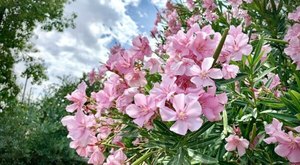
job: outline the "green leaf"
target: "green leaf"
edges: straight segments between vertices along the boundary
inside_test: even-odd
[[[270,68],[261,73],[259,76],[254,79],[254,82],[258,82],[259,81],[263,78],[269,73],[276,69],[278,67],[274,67]]]
[[[131,164],[134,165],[139,165],[143,162],[153,154],[153,152],[150,152],[146,153],[141,157]]]
[[[270,112],[270,110],[266,110],[266,111],[261,112],[261,114],[266,114],[272,117],[276,118],[280,120],[282,120],[286,122],[295,124],[296,125],[300,125],[300,120],[298,119],[293,115],[288,114],[284,114],[278,113]]]
[[[249,75],[245,73],[241,73],[237,74],[236,78],[232,79],[224,80],[226,79],[216,80],[215,81],[218,86],[222,85],[226,85],[232,83],[236,81],[238,81],[242,79],[243,79]]]
[[[259,58],[261,54],[263,54],[262,50],[261,52],[262,48],[262,47],[264,43],[264,39],[262,37],[257,44],[256,47],[254,55],[252,61],[251,65],[254,66],[255,66],[258,61],[260,61],[260,58]]]
[[[216,51],[215,51],[213,56],[214,60],[213,65],[215,64],[218,59],[221,52],[223,46],[225,42],[225,40],[227,36],[229,30],[228,28],[226,29],[225,30],[219,43],[216,49]]]
[[[168,163],[168,165],[184,165],[188,162],[185,160],[185,153],[182,147],[181,146],[178,150],[178,151],[175,157],[172,158]]]
[[[218,164],[218,160],[216,158],[210,157],[206,155],[200,155],[198,154],[193,156],[193,161],[195,161],[195,163],[208,164]]]
[[[211,136],[204,138],[198,138],[194,140],[192,140],[188,142],[188,146],[192,149],[194,149],[206,147],[210,145],[210,144],[214,144],[216,143],[218,138],[220,138],[220,135],[213,135],[215,136]]]
[[[198,137],[199,136],[215,124],[216,123],[210,122],[205,122],[207,123],[203,124],[201,128],[197,131],[190,134],[189,135],[187,138],[187,140],[193,139]]]

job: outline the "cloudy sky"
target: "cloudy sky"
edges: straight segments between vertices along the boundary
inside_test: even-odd
[[[156,7],[160,7],[165,4],[165,0],[77,0],[71,4],[66,6],[65,11],[68,14],[75,12],[78,16],[75,21],[76,25],[76,29],[66,29],[63,33],[55,32],[44,32],[38,29],[35,30],[36,37],[32,39],[39,51],[39,52],[32,55],[43,58],[47,67],[47,75],[49,76],[49,80],[44,82],[42,86],[29,86],[29,90],[31,87],[35,97],[41,94],[42,89],[50,84],[58,82],[58,76],[69,75],[76,77],[81,77],[83,72],[88,72],[93,68],[99,66],[100,61],[105,62],[109,48],[117,42],[123,45],[130,44],[133,37],[139,34],[149,35],[149,31],[152,29],[156,14]],[[18,79],[20,85],[24,84],[24,79]],[[17,71],[22,70],[22,66],[17,66]]]

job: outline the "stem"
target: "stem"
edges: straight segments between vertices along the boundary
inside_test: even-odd
[[[133,161],[132,165],[139,165],[145,160],[153,154],[155,152],[151,151],[153,152],[149,152],[145,154],[134,162]]]
[[[26,76],[25,84],[24,87],[23,91],[22,98],[21,102],[23,103],[24,102],[26,89],[28,80],[28,76]]]
[[[276,39],[270,38],[264,38],[265,40],[279,43],[284,44],[288,44],[288,42],[283,40]]]
[[[213,65],[216,63],[219,57],[223,46],[225,42],[225,40],[228,34],[229,29],[228,28],[226,29],[225,30],[219,43],[215,52],[214,53],[213,57],[214,59]]]

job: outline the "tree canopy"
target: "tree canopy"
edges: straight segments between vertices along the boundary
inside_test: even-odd
[[[28,78],[32,78],[34,83],[39,83],[43,80],[48,78],[45,73],[46,68],[44,66],[42,61],[28,55],[29,52],[34,52],[39,50],[34,49],[34,45],[30,40],[34,34],[34,29],[38,27],[44,30],[49,31],[53,30],[62,31],[69,27],[74,27],[74,20],[76,16],[73,12],[69,15],[65,15],[63,6],[75,0],[21,0],[1,0],[0,3],[0,100],[4,100],[7,105],[13,99],[15,99],[20,90],[16,82],[16,76],[14,72],[14,64],[21,62],[25,62],[26,69],[22,72],[22,76]],[[3,104],[0,109],[4,109]]]

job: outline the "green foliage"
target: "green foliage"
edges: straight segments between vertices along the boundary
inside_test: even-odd
[[[217,93],[226,92],[229,101],[223,114],[223,122],[207,122],[197,131],[192,133],[190,132],[184,136],[178,135],[169,130],[172,123],[165,123],[158,119],[153,120],[154,129],[150,131],[143,128],[139,128],[129,125],[125,129],[131,131],[133,137],[128,137],[124,134],[125,139],[131,139],[141,136],[149,140],[140,147],[144,149],[138,155],[139,150],[128,151],[130,157],[140,163],[142,159],[146,164],[261,164],[288,164],[287,160],[277,155],[274,151],[275,145],[271,144],[267,144],[262,140],[266,137],[265,129],[265,125],[271,122],[274,117],[285,125],[283,129],[286,131],[294,130],[291,128],[300,125],[300,72],[296,70],[295,66],[288,57],[284,53],[284,49],[287,43],[283,39],[287,29],[287,14],[300,5],[300,1],[292,0],[254,0],[250,4],[245,3],[240,7],[245,9],[252,18],[252,24],[245,29],[244,33],[249,34],[249,38],[255,35],[259,34],[258,39],[252,39],[251,44],[254,48],[250,55],[244,56],[241,62],[230,62],[239,66],[240,72],[235,79],[225,80],[216,80],[217,87]],[[244,24],[239,19],[231,18],[229,23],[226,15],[221,13],[231,8],[226,8],[225,1],[217,0],[214,2],[218,5],[217,11],[219,18],[211,24],[214,30],[226,35],[226,30],[231,25],[236,25]],[[250,144],[245,155],[241,157],[235,152],[227,152],[224,147],[226,143],[225,138],[230,134],[236,134],[248,140]],[[184,30],[187,29],[186,20],[192,16],[203,13],[203,8],[196,9],[192,12],[186,7],[179,2],[175,7],[181,22]],[[270,89],[271,80],[267,77],[270,73],[279,75],[281,84],[274,89]],[[270,45],[273,49],[268,55],[267,60],[262,60],[265,45]],[[207,24],[204,19],[197,22],[202,26]],[[219,47],[214,56],[216,61],[220,52]],[[195,1],[196,6],[201,6],[202,1]],[[281,96],[276,95],[275,90],[281,94]],[[163,38],[161,43],[166,42]],[[126,147],[131,145],[126,143]]]
[[[0,89],[0,99],[8,103],[6,109],[14,105],[9,103],[15,99],[20,90],[16,82],[16,77],[13,70],[14,64],[22,61],[27,67],[22,74],[24,77],[33,78],[33,82],[38,84],[43,80],[47,79],[45,72],[45,68],[41,62],[27,54],[29,52],[36,52],[29,40],[34,35],[33,31],[39,24],[43,30],[49,31],[54,30],[63,31],[63,29],[70,27],[74,27],[74,23],[73,21],[76,16],[75,13],[69,16],[65,16],[63,11],[66,3],[70,3],[72,0],[21,0],[1,0],[0,3],[0,85],[5,85],[5,89]]]
[[[0,115],[1,120],[0,121],[0,164],[85,164],[86,161],[77,156],[74,150],[69,147],[69,139],[66,138],[67,134],[66,130],[62,125],[60,121],[62,117],[67,115],[65,108],[68,103],[65,101],[64,97],[75,89],[78,83],[70,80],[64,79],[61,85],[54,84],[45,91],[45,95],[40,101],[27,105],[16,102],[14,104],[13,111],[3,111]]]

